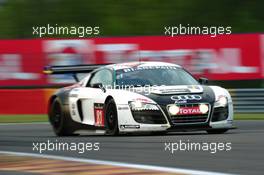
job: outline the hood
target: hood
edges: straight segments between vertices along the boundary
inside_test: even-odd
[[[193,103],[208,103],[213,104],[215,100],[215,96],[214,92],[211,87],[205,86],[197,85],[193,86],[168,86],[153,88],[152,90],[148,91],[136,92],[144,96],[151,99],[160,105],[164,105],[178,103],[184,104]]]
[[[203,87],[200,85],[181,85],[179,86],[160,86],[152,88],[150,91],[151,94],[165,95],[170,94],[187,94],[198,93],[202,93],[203,91]]]

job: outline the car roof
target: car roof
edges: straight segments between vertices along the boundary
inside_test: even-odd
[[[182,67],[176,64],[164,62],[145,61],[139,61],[137,62],[132,62],[120,63],[107,65],[106,67],[114,70],[118,70],[130,68],[140,67],[159,66],[172,66],[180,68],[182,68]]]

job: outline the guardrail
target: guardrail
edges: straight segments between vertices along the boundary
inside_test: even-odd
[[[57,89],[0,89],[0,96],[2,100],[0,102],[1,109],[0,112],[2,114],[41,114],[46,113],[47,106],[47,102],[50,96]],[[234,113],[264,113],[264,88],[262,89],[228,89],[232,97],[234,105]],[[10,105],[15,103],[15,105]]]
[[[229,91],[232,97],[234,106],[234,112],[237,113],[264,113],[264,89],[229,89]]]

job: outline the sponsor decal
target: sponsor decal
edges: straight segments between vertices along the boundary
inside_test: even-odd
[[[119,70],[117,69],[123,69],[127,68],[128,69],[132,67],[136,67],[140,65],[142,63],[138,62],[133,62],[129,63],[123,63],[115,65],[114,64],[115,69]]]
[[[128,110],[130,108],[128,107],[118,107],[118,110]]]
[[[120,128],[123,129],[139,129],[140,127],[140,125],[120,125]]]
[[[159,91],[162,91],[160,92],[164,94],[169,93],[187,93],[191,91],[187,89],[163,89]]]
[[[95,103],[94,106],[94,112],[95,122],[95,126],[104,126],[104,117],[103,104]]]
[[[177,115],[188,115],[199,114],[203,114],[200,110],[198,106],[196,107],[180,107],[179,111]]]
[[[123,72],[131,72],[143,70],[147,70],[160,69],[177,69],[180,67],[178,66],[140,66],[133,68],[134,67],[130,68],[127,68],[123,69]]]
[[[145,98],[138,98],[131,100],[134,101],[138,101],[147,103],[151,103],[151,101]]]

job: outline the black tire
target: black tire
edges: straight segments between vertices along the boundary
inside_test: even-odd
[[[222,134],[228,131],[228,129],[215,129],[213,130],[207,130],[207,133],[210,134]]]
[[[104,112],[105,116],[105,120],[106,132],[107,135],[118,135],[119,133],[118,123],[118,119],[116,105],[113,99],[111,99],[106,103]]]
[[[66,130],[70,128],[67,128],[67,120],[64,113],[63,109],[63,105],[61,103],[58,98],[55,98],[52,103],[50,107],[49,116],[49,120],[52,126],[54,131],[57,136],[70,136],[74,134],[68,130]]]

